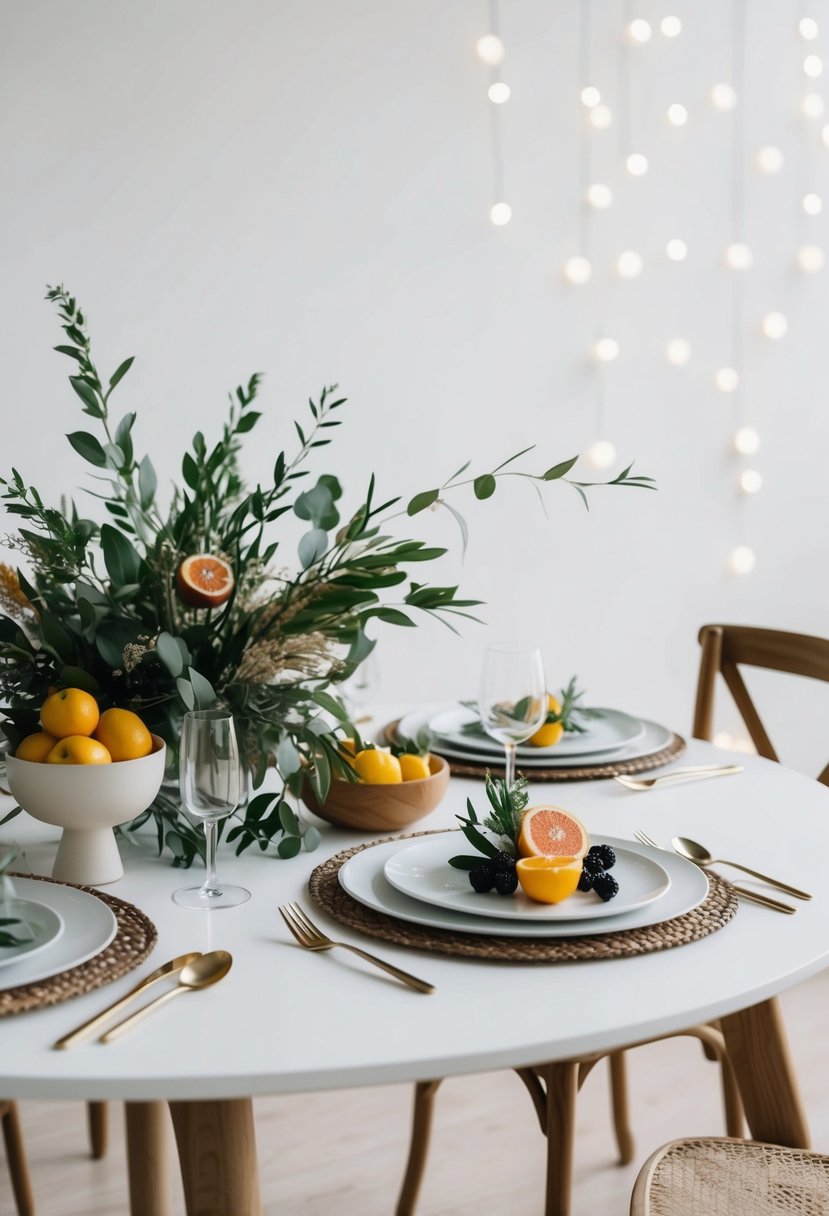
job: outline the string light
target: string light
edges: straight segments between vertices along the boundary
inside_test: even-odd
[[[822,59],[817,54],[808,54],[803,61],[803,70],[805,75],[810,78],[816,79],[822,75],[823,67]]]
[[[648,171],[648,162],[646,156],[641,153],[631,153],[626,159],[626,167],[627,171],[631,176],[640,177],[646,175]]]
[[[666,346],[665,353],[668,362],[674,366],[680,367],[686,365],[690,359],[691,351],[690,343],[686,339],[680,338],[674,338],[669,341]]]
[[[741,426],[735,433],[733,441],[735,450],[742,455],[753,455],[759,450],[761,441],[759,434],[755,428],[750,426]]]
[[[601,94],[598,88],[591,86],[585,86],[581,91],[580,97],[584,106],[588,108],[592,108],[598,105],[601,101]]]
[[[681,126],[685,125],[688,119],[688,112],[685,106],[679,103],[674,103],[668,106],[667,115],[668,121],[675,126]]]
[[[641,274],[643,267],[643,261],[641,255],[634,251],[630,250],[626,250],[620,254],[617,260],[616,267],[619,277],[628,280],[636,278]]]
[[[740,380],[739,373],[735,368],[729,366],[725,366],[718,369],[715,375],[715,384],[718,390],[724,393],[732,393],[738,388]]]
[[[818,94],[813,92],[804,96],[801,103],[801,111],[804,118],[811,120],[815,120],[819,119],[823,116],[825,108],[823,98]]]
[[[737,95],[735,89],[728,83],[721,82],[714,85],[710,92],[710,100],[713,107],[718,110],[724,112],[733,110],[737,101]]]
[[[820,196],[814,192],[810,192],[803,196],[802,203],[802,208],[805,213],[811,216],[818,216],[822,211],[822,200]]]
[[[504,202],[498,202],[492,206],[490,213],[490,219],[493,225],[498,226],[504,226],[510,222],[512,215],[512,209],[510,205]]]
[[[564,278],[570,283],[574,285],[582,285],[590,280],[592,273],[592,266],[589,260],[585,257],[581,255],[574,255],[565,262],[563,269]]]
[[[630,42],[634,45],[643,45],[650,41],[652,34],[652,28],[649,22],[641,18],[636,18],[630,22],[627,28],[627,35]]]
[[[741,242],[732,242],[727,246],[724,254],[724,258],[727,266],[731,269],[736,270],[745,270],[751,267],[753,260],[753,256],[749,247],[745,244]]]
[[[498,81],[490,85],[488,89],[488,97],[491,102],[498,105],[505,103],[511,95],[511,91],[510,86],[503,82]]]
[[[777,311],[771,311],[765,315],[762,321],[762,330],[765,336],[771,340],[775,341],[783,338],[787,332],[788,324],[786,317],[781,313]]]
[[[475,47],[476,53],[480,61],[488,66],[497,66],[503,61],[505,54],[504,44],[498,36],[493,34],[487,34],[478,39]]]
[[[669,259],[676,262],[685,260],[688,252],[687,245],[684,240],[677,238],[673,238],[668,241],[666,245],[666,253]]]
[[[682,32],[682,22],[677,16],[669,15],[662,19],[660,26],[661,33],[666,37],[671,38],[677,37]]]
[[[762,476],[757,470],[748,468],[742,471],[739,478],[739,485],[741,490],[746,494],[755,494],[762,488],[763,480]]]
[[[756,563],[756,556],[754,552],[750,547],[743,545],[738,545],[731,552],[729,559],[729,565],[732,572],[739,575],[746,575],[750,573],[754,570]]]
[[[814,19],[807,17],[802,17],[798,23],[798,32],[803,39],[807,41],[811,41],[817,38],[818,34],[818,27],[817,23]]]
[[[609,363],[616,360],[620,352],[620,347],[619,342],[612,338],[606,337],[597,340],[593,347],[593,353],[596,360],[602,363]]]
[[[778,173],[782,168],[784,161],[783,155],[779,148],[767,144],[759,149],[757,155],[757,164],[760,171],[766,174],[771,175]]]
[[[588,187],[586,198],[589,205],[598,210],[604,210],[611,206],[613,199],[613,193],[610,187],[601,183],[595,183]]]
[[[796,261],[799,269],[805,273],[815,273],[821,270],[824,264],[825,258],[822,248],[814,244],[806,244],[798,249],[796,257]]]
[[[598,440],[591,445],[586,454],[586,458],[589,465],[597,469],[603,469],[612,465],[616,459],[616,450],[614,445],[610,441],[604,440]]]
[[[597,130],[603,130],[608,128],[612,124],[613,118],[612,112],[608,106],[602,103],[599,103],[589,109],[588,116],[590,124]]]

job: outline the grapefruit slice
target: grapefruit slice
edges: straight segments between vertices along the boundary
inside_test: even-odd
[[[183,602],[192,607],[213,607],[222,605],[231,597],[235,582],[233,572],[229,564],[220,558],[207,554],[202,554],[186,558],[179,567],[176,577],[177,590]]]
[[[589,848],[589,836],[584,826],[577,818],[560,808],[548,804],[529,808],[524,814],[518,844],[518,852],[522,856],[582,858]]]

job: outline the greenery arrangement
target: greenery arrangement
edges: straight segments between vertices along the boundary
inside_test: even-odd
[[[239,471],[240,446],[262,416],[254,407],[261,378],[256,374],[233,394],[222,432],[214,442],[198,431],[181,461],[181,484],[161,495],[151,457],[135,452],[133,411],[114,417],[111,397],[134,361],[127,357],[107,379],[94,363],[86,319],[76,300],[61,286],[46,295],[56,305],[66,341],[53,348],[74,362],[70,385],[98,433],[78,429],[66,435],[73,450],[93,467],[96,488],[88,491],[102,503],[109,521],[99,524],[83,515],[72,498],[54,507],[15,469],[0,481],[5,508],[20,519],[19,531],[4,542],[19,554],[20,566],[0,565],[0,688],[4,730],[12,745],[37,728],[39,707],[52,688],[80,687],[95,695],[102,709],[112,705],[132,709],[174,749],[184,711],[219,700],[233,712],[254,791],[272,763],[279,772],[281,791],[251,796],[228,835],[239,853],[253,844],[287,858],[318,843],[316,829],[299,821],[285,795],[297,795],[306,779],[323,802],[333,773],[354,779],[338,745],[337,731],[354,734],[336,689],[372,651],[367,628],[373,620],[408,628],[423,613],[454,629],[455,618],[476,619],[470,611],[479,601],[459,597],[458,586],[431,586],[408,573],[447,551],[393,535],[392,521],[442,506],[454,517],[466,546],[467,523],[446,497],[469,487],[478,499],[489,499],[507,476],[568,484],[583,498],[593,484],[653,488],[652,479],[632,474],[632,465],[608,482],[587,483],[569,478],[576,456],[537,473],[521,472],[514,463],[533,449],[518,452],[488,472],[467,476],[468,462],[438,487],[417,493],[402,507],[400,498],[378,499],[373,475],[364,494],[345,511],[339,479],[325,472],[309,483],[309,463],[330,441],[346,401],[332,385],[308,403],[308,423],[295,422],[297,450],[277,454],[270,483],[248,487]],[[150,809],[130,826],[134,829],[153,817],[160,852],[166,845],[177,865],[188,865],[203,848],[203,836],[182,813],[177,795],[163,790]],[[233,572],[232,592],[220,607],[192,607],[182,599],[176,582],[186,558],[213,554]],[[285,568],[277,521],[289,512],[308,525],[298,544],[298,569]]]
[[[520,775],[509,789],[503,779],[494,779],[488,771],[485,778],[485,791],[491,810],[481,821],[471,800],[467,798],[467,816],[457,815],[463,833],[469,843],[478,851],[477,855],[459,855],[449,859],[449,864],[457,869],[470,870],[479,864],[482,856],[492,859],[498,858],[500,854],[506,854],[514,858],[518,858],[518,844],[524,813],[528,803],[527,780]],[[482,829],[490,833],[495,840],[486,835]]]

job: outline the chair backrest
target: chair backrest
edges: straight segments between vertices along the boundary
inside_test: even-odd
[[[700,630],[699,641],[702,648],[693,727],[693,737],[708,740],[713,738],[713,715],[716,675],[721,673],[759,754],[774,761],[779,759],[751,699],[738,667],[742,665],[770,669],[829,682],[829,640],[800,634],[752,627],[725,625],[706,625]],[[817,779],[822,783],[829,786],[829,763]]]

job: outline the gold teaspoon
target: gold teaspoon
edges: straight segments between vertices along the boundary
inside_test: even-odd
[[[794,897],[804,900],[808,900],[812,898],[811,894],[736,862],[720,859],[715,859],[707,849],[699,843],[684,837],[673,837],[671,842],[675,851],[703,868],[717,864],[730,866],[761,880]]]
[[[104,1043],[110,1042],[145,1018],[150,1012],[179,994],[208,987],[220,981],[230,970],[232,963],[232,956],[226,951],[218,950],[201,955],[186,965],[178,975],[176,986],[165,992],[103,1034],[98,1041]]]

